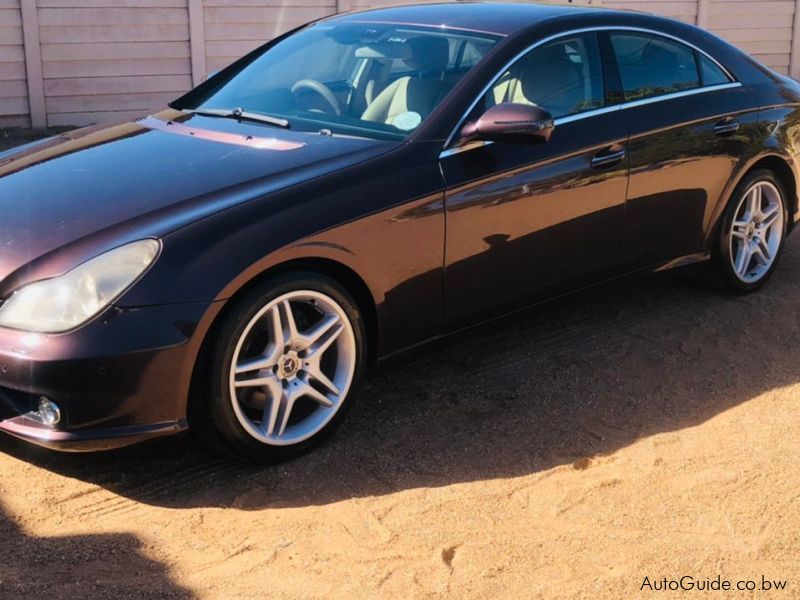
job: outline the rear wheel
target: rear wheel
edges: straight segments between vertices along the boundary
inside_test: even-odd
[[[201,431],[214,442],[240,457],[257,462],[273,462],[293,457],[311,448],[331,433],[344,416],[363,373],[365,346],[364,326],[356,304],[343,288],[328,278],[312,273],[295,273],[280,276],[265,282],[242,298],[221,324],[214,350],[208,363],[210,394],[201,415]]]
[[[769,170],[757,170],[747,176],[737,188],[724,214],[715,254],[716,267],[728,289],[737,293],[749,293],[759,288],[769,279],[777,265],[782,250],[787,227],[786,193],[780,181]]]

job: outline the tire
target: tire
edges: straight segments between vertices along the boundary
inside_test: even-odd
[[[723,215],[714,251],[714,266],[724,290],[738,294],[747,294],[757,290],[767,282],[774,272],[782,252],[787,230],[788,216],[786,192],[780,180],[770,170],[760,169],[748,174],[735,190]],[[759,212],[753,212],[752,206],[757,206]]]
[[[189,425],[208,443],[237,458],[256,463],[277,463],[305,453],[327,438],[344,419],[363,377],[366,360],[366,339],[364,323],[356,304],[347,291],[330,278],[311,272],[294,272],[278,275],[262,282],[239,299],[218,325],[211,346],[200,366],[192,389],[208,391],[201,398],[193,399]]]

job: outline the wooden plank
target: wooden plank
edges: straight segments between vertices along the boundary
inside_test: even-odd
[[[78,61],[46,61],[43,68],[45,78],[93,77],[135,75],[189,75],[191,71],[189,59],[164,59],[155,61],[151,59],[114,59],[110,60]]]
[[[41,26],[41,37],[42,43],[75,43],[98,42],[132,42],[151,41],[155,42],[176,41],[189,41],[188,23],[184,25],[123,25],[109,26],[87,25],[55,26]]]
[[[45,81],[45,92],[47,97],[105,94],[164,92],[182,92],[189,89],[192,83],[189,75],[176,76],[149,76],[122,76],[60,79],[49,79]]]
[[[782,69],[788,73],[790,62],[790,54],[779,55],[775,55],[754,55],[754,58],[765,65],[778,70]]]
[[[195,86],[199,85],[205,78],[207,74],[204,11],[203,0],[188,0],[189,31],[191,63],[192,81]]]
[[[228,41],[253,40],[260,40],[264,42],[268,41],[276,35],[275,31],[286,31],[292,24],[269,22],[257,22],[249,24],[206,24],[206,41],[207,45],[211,41],[221,42]],[[303,24],[299,20],[296,25]]]
[[[38,13],[35,2],[29,1],[21,3],[21,15],[23,34],[28,100],[31,124],[33,128],[44,128],[47,123],[43,83],[42,62],[39,36]]]
[[[117,25],[150,25],[150,26],[187,24],[188,20],[186,9],[179,9],[167,8],[146,10],[133,8],[106,8],[100,9],[73,8],[69,9],[39,9],[39,20],[42,26]]]
[[[181,8],[185,7],[186,0],[38,0],[38,6],[41,8],[66,8],[70,9],[77,8],[145,8],[151,7],[156,8]]]
[[[771,0],[766,0],[758,2],[732,2],[728,1],[716,2],[711,5],[710,15],[742,15],[747,16],[757,14],[768,14],[777,20],[783,15],[793,15],[795,2],[792,0],[783,0],[779,1]]]
[[[752,28],[774,28],[779,21],[776,17],[770,14],[734,15],[715,15],[711,14],[709,18],[709,29],[714,30]]]
[[[14,62],[24,63],[25,59],[24,49],[23,49],[22,45],[16,45],[12,46],[0,46],[0,63],[16,63]]]
[[[28,114],[28,100],[24,95],[19,97],[7,98],[0,97],[0,114],[11,115],[24,115]]]
[[[697,4],[696,0],[677,2],[665,2],[654,5],[650,2],[644,1],[626,1],[622,2],[618,0],[604,3],[604,7],[621,8],[646,12],[655,12],[660,15],[672,17],[692,17],[692,24],[697,13]]]
[[[2,23],[4,27],[21,27],[21,16],[19,8],[16,7],[12,8],[0,8],[0,23]]]
[[[275,22],[279,23],[290,20],[296,23],[301,23],[327,16],[333,12],[333,4],[326,6],[306,6],[256,7],[210,8],[206,8],[205,13],[206,24],[228,24],[235,23],[248,24],[266,22]]]
[[[768,40],[782,40],[791,42],[793,31],[790,26],[785,28],[765,29],[730,29],[719,32],[722,37],[733,43]]]
[[[0,23],[0,45],[22,45],[23,43],[22,32],[21,27],[5,27],[4,24]]]
[[[29,128],[30,126],[30,121],[28,115],[0,115],[0,128],[18,127]]]
[[[790,55],[788,74],[796,78],[800,77],[800,0],[796,0],[795,5],[795,10],[793,20],[793,25],[792,48]]]
[[[708,26],[708,20],[710,12],[710,0],[697,0],[698,3],[697,8],[697,14],[696,23],[698,27],[705,28]]]
[[[162,110],[168,108],[167,104],[181,94],[179,93],[161,92],[163,93],[123,94],[85,95],[73,96],[59,96],[47,98],[47,108],[49,113],[87,112],[96,111],[137,110],[145,111],[154,110]]]
[[[308,6],[335,6],[335,0],[240,0],[205,0],[204,5],[209,8],[214,7],[233,7],[237,8],[244,7],[257,7]]]
[[[768,40],[764,41],[758,41],[742,42],[737,44],[739,48],[750,54],[790,54],[792,49],[792,45],[791,41],[777,40],[775,41]]]
[[[237,58],[243,56],[263,44],[266,40],[237,40],[235,41],[209,41],[207,44],[207,51],[209,56],[226,57],[232,57]],[[273,34],[273,38],[277,34]]]
[[[23,62],[12,62],[6,63],[0,62],[0,81],[6,81],[19,80],[24,81],[26,76],[25,71],[25,66]]]
[[[26,97],[28,92],[26,81],[23,79],[15,79],[17,80],[4,81],[0,89],[0,97],[7,98],[22,97]]]
[[[67,61],[91,61],[101,59],[149,59],[190,58],[189,42],[180,41],[180,42],[100,42],[88,42],[80,44],[42,44],[42,57],[45,62],[50,60]]]
[[[210,72],[217,71],[222,69],[226,67],[236,60],[237,57],[225,57],[207,56],[207,66]]]
[[[95,124],[111,124],[129,121],[145,116],[153,111],[141,110],[134,110],[130,111],[96,111],[76,113],[50,113],[48,116],[48,126],[83,126]]]

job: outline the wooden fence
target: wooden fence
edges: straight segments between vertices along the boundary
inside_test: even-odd
[[[397,4],[396,0],[0,0],[0,126],[80,125],[118,120],[155,110],[202,80],[208,71],[216,70],[276,35],[309,20],[348,10]],[[800,76],[800,0],[573,0],[577,4],[589,4],[649,11],[694,23],[718,33],[779,72]]]

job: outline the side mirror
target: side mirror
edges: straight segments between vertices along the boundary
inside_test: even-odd
[[[554,129],[554,119],[549,112],[539,107],[529,105],[512,103],[501,103],[488,109],[478,120],[465,124],[461,131],[460,142],[464,143],[473,140],[483,140],[492,141],[517,137],[525,137],[544,142],[549,140]]]

